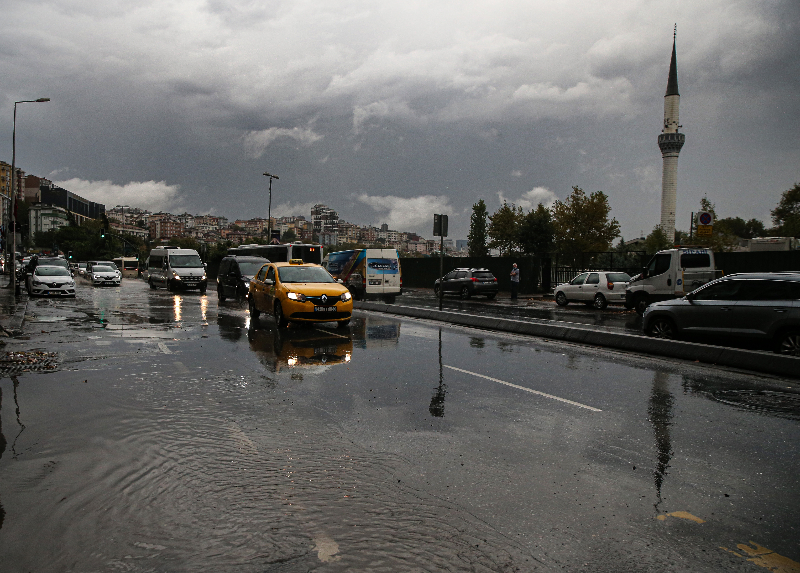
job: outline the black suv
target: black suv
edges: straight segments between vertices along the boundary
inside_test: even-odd
[[[434,282],[434,293],[438,297],[441,289],[444,294],[453,293],[459,294],[462,299],[468,299],[474,295],[485,295],[489,300],[493,299],[498,294],[499,288],[497,280],[489,270],[484,268],[457,268]]]
[[[222,302],[229,298],[235,299],[240,303],[245,301],[249,291],[249,283],[263,265],[271,262],[265,257],[229,255],[221,260],[217,276],[217,286],[218,300]]]

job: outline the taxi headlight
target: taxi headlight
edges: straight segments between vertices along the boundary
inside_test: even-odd
[[[287,298],[300,302],[304,302],[306,301],[306,297],[304,294],[300,293],[289,292],[288,294],[287,292]]]
[[[346,292],[341,295],[341,300],[344,302],[351,300],[352,296],[350,292]]]

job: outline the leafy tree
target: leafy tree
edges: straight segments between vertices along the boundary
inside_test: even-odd
[[[784,192],[776,208],[771,211],[773,221],[782,235],[800,238],[800,183],[796,183],[794,187]]]
[[[764,224],[760,221],[754,218],[746,221],[740,217],[727,218],[721,219],[714,224],[714,231],[735,237],[751,239],[750,238],[765,236],[766,232]]]
[[[556,201],[551,209],[554,229],[554,238],[556,249],[561,253],[574,259],[586,252],[603,252],[609,249],[614,238],[619,235],[620,227],[618,222],[613,218],[609,219],[610,207],[607,196],[600,190],[587,195],[580,187],[574,186],[572,194],[564,201]]]
[[[644,250],[649,254],[653,254],[661,250],[673,248],[674,244],[668,237],[660,225],[656,225],[651,233],[645,238],[644,245]]]
[[[516,207],[513,203],[510,205],[504,201],[502,206],[494,214],[489,216],[488,236],[492,239],[489,243],[489,247],[499,249],[501,256],[506,256],[511,254],[520,250],[518,240],[519,235],[518,230],[518,224],[523,215],[521,207]]]
[[[296,240],[297,240],[297,236],[294,230],[292,229],[288,229],[283,235],[280,240],[285,243],[292,242]]]
[[[700,202],[701,206],[700,207],[700,211],[706,211],[710,213],[715,221],[717,220],[717,216],[715,210],[715,204],[711,203],[705,195]]]
[[[487,209],[484,200],[480,199],[477,203],[473,205],[473,210],[470,221],[470,229],[468,237],[468,247],[469,255],[475,257],[488,255],[489,251],[487,244]]]
[[[551,212],[540,202],[536,209],[532,210],[521,218],[518,225],[518,241],[522,248],[522,252],[543,255],[552,251],[554,243],[554,230]]]

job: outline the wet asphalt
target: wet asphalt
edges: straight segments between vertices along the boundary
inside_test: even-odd
[[[358,312],[348,330],[326,326],[277,328],[269,317],[252,322],[246,309],[234,302],[218,303],[214,294],[151,292],[143,282],[127,279],[121,288],[95,289],[80,281],[77,300],[31,300],[22,337],[5,339],[0,375],[0,571],[717,571],[800,571],[799,534],[800,390],[795,382],[554,342]],[[600,327],[625,328],[633,313],[607,314],[567,307],[577,321],[600,320]],[[527,303],[523,312],[552,312]]]

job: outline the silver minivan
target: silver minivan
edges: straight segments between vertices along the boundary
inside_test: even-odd
[[[205,294],[207,287],[207,280],[206,267],[196,250],[165,246],[151,250],[147,263],[147,280],[152,290],[162,286],[170,291],[195,289],[199,290],[201,294]]]
[[[731,337],[769,340],[773,342],[775,352],[800,357],[800,272],[780,273],[759,273],[733,274],[710,282],[682,298],[654,303],[647,307],[643,317],[643,329],[647,335],[664,338],[675,338],[692,335],[707,337]]]

